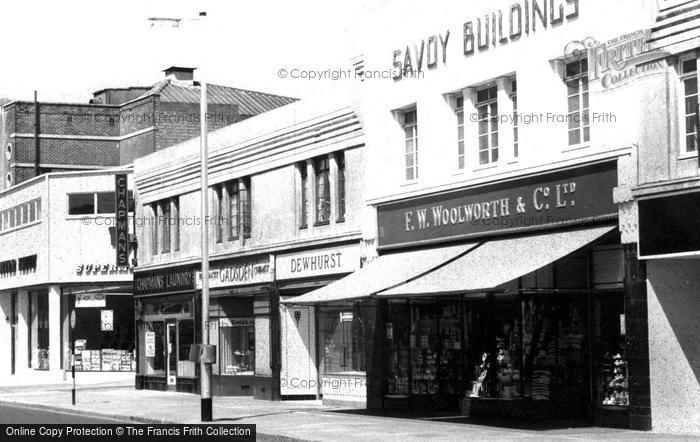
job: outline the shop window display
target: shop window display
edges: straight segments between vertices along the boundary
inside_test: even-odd
[[[220,375],[254,375],[255,351],[255,338],[254,323],[252,318],[237,318],[232,320],[221,319],[220,324],[219,333],[220,350],[221,354],[220,361]]]
[[[122,295],[106,295],[104,307],[75,307],[76,324],[72,332],[75,355],[79,357],[79,361],[76,365],[76,371],[135,371],[136,365],[134,353],[134,341],[133,337],[134,317],[131,297]],[[112,320],[111,329],[104,329],[102,325],[102,313],[106,310],[111,312]]]
[[[194,321],[189,319],[187,320],[181,320],[177,322],[177,326],[178,334],[177,338],[178,352],[177,356],[178,362],[177,371],[177,375],[181,377],[195,377],[195,362],[189,360],[190,347],[195,341]]]
[[[386,325],[386,339],[388,344],[389,356],[387,387],[388,396],[405,396],[409,395],[409,366],[410,358],[408,337],[410,332],[409,311],[409,307],[408,302],[389,302],[388,309],[388,315],[389,319]]]
[[[596,377],[596,402],[601,406],[624,407],[629,406],[629,400],[627,362],[625,347],[624,306],[622,293],[609,292],[600,294],[593,299],[594,322],[596,331],[594,338],[596,342],[594,356],[594,366]]]
[[[360,317],[359,304],[349,305],[344,308],[322,308],[319,313],[319,324],[321,340],[322,358],[321,366],[324,374],[337,374],[342,373],[364,371],[363,334]]]

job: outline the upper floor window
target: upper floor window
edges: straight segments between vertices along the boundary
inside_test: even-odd
[[[455,97],[455,112],[457,119],[457,164],[459,170],[464,169],[465,165],[465,155],[464,132],[464,99],[462,95]]]
[[[497,162],[499,157],[498,144],[498,117],[497,86],[492,86],[477,91],[478,136],[479,148],[479,164],[483,165]]]
[[[316,189],[316,223],[328,223],[330,219],[330,189],[329,166],[329,160],[327,156],[316,158],[314,166]]]
[[[568,103],[568,145],[576,145],[590,141],[589,99],[588,76],[588,63],[586,58],[585,58],[566,64],[565,77],[564,79],[567,87]]]
[[[251,221],[250,202],[250,178],[240,178],[213,186],[214,204],[214,234],[216,242],[223,242],[224,239],[230,241],[238,239],[242,236],[246,238],[250,236]]]
[[[697,141],[698,97],[697,60],[694,56],[692,58],[682,59],[680,63],[680,69],[682,86],[684,98],[684,109],[683,113],[685,122],[685,129],[684,152],[688,153],[697,151]]]
[[[216,242],[218,243],[222,242],[224,234],[224,229],[226,222],[224,209],[225,205],[223,184],[218,184],[213,187],[214,195],[214,216],[215,238]]]
[[[111,214],[115,213],[115,192],[94,192],[92,193],[77,193],[68,195],[68,215],[84,215],[107,214]],[[134,208],[134,204],[133,191],[128,191],[128,208],[129,212],[133,212]]]
[[[226,209],[227,231],[228,240],[231,241],[239,238],[239,186],[238,181],[234,180],[225,184],[226,193],[228,200],[225,205]]]
[[[167,253],[171,251],[171,219],[172,221],[170,200],[166,199],[159,203],[159,224],[161,224],[161,253]]]
[[[306,163],[301,163],[298,165],[300,177],[300,228],[306,228],[308,224],[308,195],[309,191],[308,186],[308,178],[307,167]]]
[[[518,117],[517,88],[517,81],[512,79],[511,84],[510,98],[512,103],[513,109],[513,152],[514,158],[518,158],[519,152],[519,124]]]
[[[344,152],[339,152],[336,154],[337,172],[337,221],[340,222],[344,221],[345,217],[345,210],[346,206],[345,195],[345,157]]]
[[[403,117],[403,126],[405,142],[405,178],[408,182],[418,178],[418,135],[417,114],[416,109],[404,112]]]
[[[0,232],[4,231],[27,224],[32,223],[39,220],[41,216],[41,198],[36,198],[36,199],[20,204],[4,210],[0,211]]]
[[[180,220],[179,201],[179,197],[171,197],[150,204],[151,216],[153,221],[151,225],[151,250],[153,254],[174,252],[179,250],[180,244],[180,230],[179,226]]]
[[[238,180],[239,188],[239,229],[244,238],[250,238],[252,228],[251,195],[251,181],[249,177]]]

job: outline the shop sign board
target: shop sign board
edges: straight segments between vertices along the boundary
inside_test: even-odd
[[[115,177],[115,205],[116,237],[116,266],[127,266],[129,259],[129,239],[128,216],[128,199],[127,178],[127,174],[117,174]]]
[[[410,78],[426,70],[433,70],[448,63],[448,53],[459,51],[464,58],[470,58],[507,45],[516,43],[563,24],[578,20],[580,12],[579,0],[518,0],[505,7],[486,11],[483,15],[468,18],[460,23],[455,23],[439,32],[427,35],[422,39],[408,42],[392,52],[393,79],[397,81],[403,78]]]
[[[145,357],[155,357],[155,332],[151,331],[147,331],[145,334]]]
[[[97,293],[93,294],[76,294],[75,303],[75,308],[106,307],[106,296],[101,293]]]
[[[556,227],[576,225],[589,222],[613,219],[617,216],[617,207],[613,200],[613,190],[617,185],[617,175],[616,160],[491,184],[378,205],[378,244],[380,248],[410,245]]]
[[[638,246],[640,259],[668,256],[691,256],[700,254],[700,228],[698,224],[700,217],[700,192],[694,191],[661,197],[647,198],[638,200],[639,222],[639,239]]]
[[[367,399],[367,379],[364,373],[341,373],[337,374],[325,374],[322,379],[322,392],[324,400],[334,400],[348,402],[354,402],[365,403]]]
[[[267,283],[272,281],[272,272],[270,268],[269,255],[262,255],[264,256],[251,257],[212,263],[209,272],[209,288],[218,288],[263,283]],[[201,290],[202,284],[201,272],[196,272],[196,287]]]
[[[113,331],[114,327],[113,316],[113,310],[101,310],[101,331]]]
[[[288,253],[277,255],[275,268],[277,280],[291,279],[313,277],[350,273],[360,268],[360,248],[358,243],[329,248],[317,249],[300,252]]]
[[[219,327],[241,327],[254,326],[254,318],[219,318]]]
[[[187,266],[185,267],[179,267],[169,268],[147,272],[139,272],[134,275],[134,295],[140,295],[186,291],[194,289],[195,266]]]

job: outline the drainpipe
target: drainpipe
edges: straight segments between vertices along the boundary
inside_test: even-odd
[[[37,92],[35,89],[34,94],[34,115],[35,119],[34,130],[35,154],[35,176],[39,176],[40,172],[40,140],[39,136],[40,130],[40,121],[39,104],[37,96]]]

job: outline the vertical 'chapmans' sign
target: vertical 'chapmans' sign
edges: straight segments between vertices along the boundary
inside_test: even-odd
[[[128,229],[128,198],[127,175],[123,174],[115,175],[115,210],[116,232],[116,265],[121,266],[128,265],[129,252]]]

